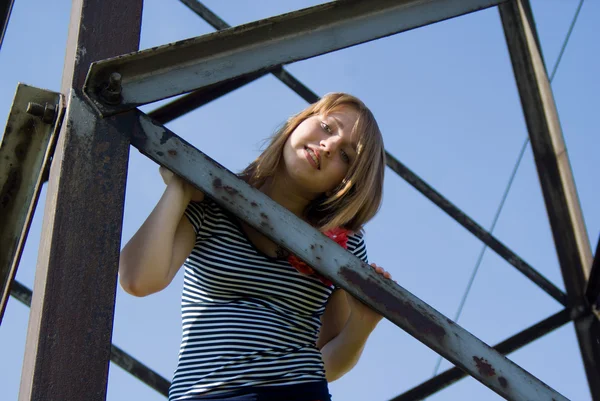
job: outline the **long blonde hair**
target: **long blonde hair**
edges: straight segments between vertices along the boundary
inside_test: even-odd
[[[322,232],[339,226],[358,233],[362,228],[378,211],[382,201],[385,164],[385,153],[382,136],[377,123],[372,113],[361,100],[351,95],[343,93],[331,93],[324,96],[318,101],[292,117],[278,130],[267,147],[258,158],[251,163],[242,173],[242,177],[252,186],[260,188],[268,178],[274,176],[281,163],[284,146],[290,134],[306,119],[315,115],[325,115],[344,106],[348,106],[357,112],[358,117],[352,133],[358,133],[357,155],[344,179],[331,193],[321,195],[310,204],[305,211],[306,220]]]

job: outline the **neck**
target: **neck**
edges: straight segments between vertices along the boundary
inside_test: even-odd
[[[303,217],[304,211],[313,198],[297,190],[297,189],[289,180],[284,177],[279,177],[275,176],[266,180],[266,182],[258,189],[267,195],[272,199],[299,217]]]

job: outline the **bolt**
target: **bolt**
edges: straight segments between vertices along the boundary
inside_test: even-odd
[[[49,124],[53,123],[56,115],[56,109],[54,105],[47,103],[44,105],[34,102],[29,102],[27,106],[26,113],[42,118],[42,121]]]
[[[122,80],[122,75],[116,72],[112,72],[109,77],[108,83],[106,83],[102,89],[100,94],[103,99],[105,103],[115,105],[121,103],[122,99],[121,94],[122,88],[121,84]]]

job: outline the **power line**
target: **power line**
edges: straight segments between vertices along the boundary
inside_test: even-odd
[[[509,180],[491,225],[489,232],[493,233],[502,211],[518,170],[522,161],[529,142],[529,136],[527,136],[522,146],[518,157],[513,169]],[[481,250],[471,275],[455,316],[453,321],[457,322],[461,314],[482,261],[487,247],[485,243]],[[549,82],[552,83],[557,71],[577,20],[581,10],[584,0],[580,0],[566,36],[564,40],[559,54],[549,78]],[[433,376],[437,375],[440,366],[443,358],[439,356],[433,372]]]

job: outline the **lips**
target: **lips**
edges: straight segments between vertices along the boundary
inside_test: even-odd
[[[307,158],[312,165],[319,170],[320,170],[320,157],[318,153],[318,151],[314,151],[313,149],[306,147],[305,149],[307,156]]]

